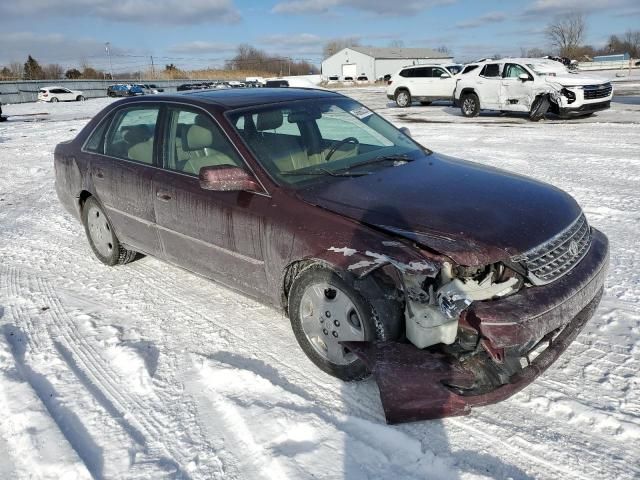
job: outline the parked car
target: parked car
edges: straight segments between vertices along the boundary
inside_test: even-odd
[[[152,84],[137,84],[136,86],[140,88],[143,92],[145,94],[158,94],[164,92],[164,89],[157,86],[158,85]]]
[[[334,85],[339,83],[339,76],[335,75],[331,75],[333,76],[329,76],[327,80],[327,85]]]
[[[452,100],[456,82],[454,73],[448,70],[446,66],[442,65],[416,65],[402,68],[395,74],[391,78],[388,82],[386,93],[388,98],[395,101],[398,106],[403,108],[411,106],[414,101],[418,101],[421,105],[425,106],[429,105],[436,100]]]
[[[127,98],[111,104],[92,119],[74,140],[58,144],[54,152],[57,197],[67,210],[83,223],[91,250],[99,261],[108,265],[128,264],[140,253],[156,257],[219,282],[282,309],[288,315],[297,340],[309,359],[325,372],[345,380],[361,379],[371,371],[378,383],[388,421],[395,422],[468,413],[471,406],[497,402],[524,388],[554,362],[580,332],[600,301],[608,263],[608,238],[589,225],[581,209],[569,194],[533,179],[434,153],[355,100],[326,90],[280,88],[196,92],[190,95],[168,95]]]
[[[356,80],[356,84],[360,85],[364,85],[369,84],[369,80],[367,76],[363,74],[363,75],[358,76]]]
[[[67,101],[84,101],[85,99],[82,91],[72,90],[58,86],[50,86],[46,87],[43,87],[39,89],[37,97],[38,101],[50,102]]]
[[[209,84],[200,82],[201,83],[195,83],[183,84],[177,87],[176,91],[183,91],[198,90],[209,89],[210,85]]]
[[[355,84],[354,78],[351,76],[345,76],[342,81],[342,84],[346,86],[350,86]]]
[[[461,109],[463,115],[469,117],[477,116],[481,110],[498,110],[506,112],[519,112],[528,113],[531,120],[535,121],[541,118],[549,111],[562,117],[588,116],[595,112],[610,108],[613,91],[611,83],[568,71],[562,63],[547,59],[518,58],[490,60],[466,66],[462,74],[458,77],[453,99]]]
[[[267,80],[265,84],[265,88],[270,88],[289,87],[289,81],[282,79],[279,79],[275,80]]]
[[[107,90],[107,97],[120,97],[133,96],[144,95],[145,91],[142,85],[122,84],[115,84],[109,86]]]

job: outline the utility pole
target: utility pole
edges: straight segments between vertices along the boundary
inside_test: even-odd
[[[114,81],[113,71],[111,58],[110,51],[110,42],[106,42],[105,45],[105,47],[109,61],[110,69],[111,81]]]
[[[152,75],[152,79],[155,79],[155,72],[153,56],[151,56],[151,63]]]

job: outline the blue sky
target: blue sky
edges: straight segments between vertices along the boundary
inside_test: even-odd
[[[183,68],[219,65],[232,56],[238,44],[247,43],[270,52],[320,63],[323,43],[334,38],[355,37],[364,45],[383,46],[400,41],[407,47],[449,47],[458,61],[496,54],[507,55],[519,54],[521,48],[548,47],[543,29],[555,16],[577,11],[585,13],[588,26],[586,42],[597,47],[603,45],[610,34],[621,34],[630,29],[640,29],[640,0],[484,0],[480,1],[448,0],[273,0],[265,1],[223,0],[0,0],[0,64],[23,60],[30,52],[42,63],[61,63],[64,67],[76,66],[83,62],[105,70],[108,64],[104,44],[110,41],[115,72],[147,67],[153,54],[156,65],[173,63]]]

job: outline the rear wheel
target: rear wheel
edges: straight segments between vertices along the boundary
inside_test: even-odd
[[[82,212],[82,220],[88,240],[92,250],[97,258],[103,263],[110,266],[128,263],[134,259],[136,255],[135,251],[128,250],[121,245],[111,224],[100,203],[93,197],[89,197],[84,204]]]
[[[79,95],[78,97],[77,95],[76,101],[84,101],[85,99],[85,97],[81,95]]]
[[[479,114],[480,110],[480,105],[478,96],[474,93],[469,93],[462,96],[461,101],[461,108],[462,114],[466,117],[475,117]]]
[[[372,303],[358,288],[353,277],[347,273],[341,274],[319,265],[315,265],[307,268],[298,274],[291,287],[288,299],[288,311],[293,331],[301,348],[313,363],[328,374],[346,381],[359,380],[370,374],[364,363],[339,342],[345,341],[371,341],[377,338],[384,339],[392,335],[393,326],[386,326],[380,323],[378,314]]]
[[[395,101],[398,106],[398,107],[405,108],[410,106],[412,102],[411,98],[411,94],[406,90],[401,90],[397,92],[395,97]]]

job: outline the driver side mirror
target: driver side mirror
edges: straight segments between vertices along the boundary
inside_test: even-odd
[[[409,129],[406,127],[403,127],[399,128],[400,131],[401,132],[406,135],[406,136],[411,137],[411,133]]]
[[[530,80],[529,75],[528,75],[524,73],[522,74],[520,74],[518,78],[522,81],[525,82]]]
[[[226,165],[221,165],[217,166],[206,166],[201,168],[199,172],[199,179],[200,187],[205,190],[218,191],[248,191],[257,192],[261,191],[260,186],[252,175],[242,168],[236,166]]]

